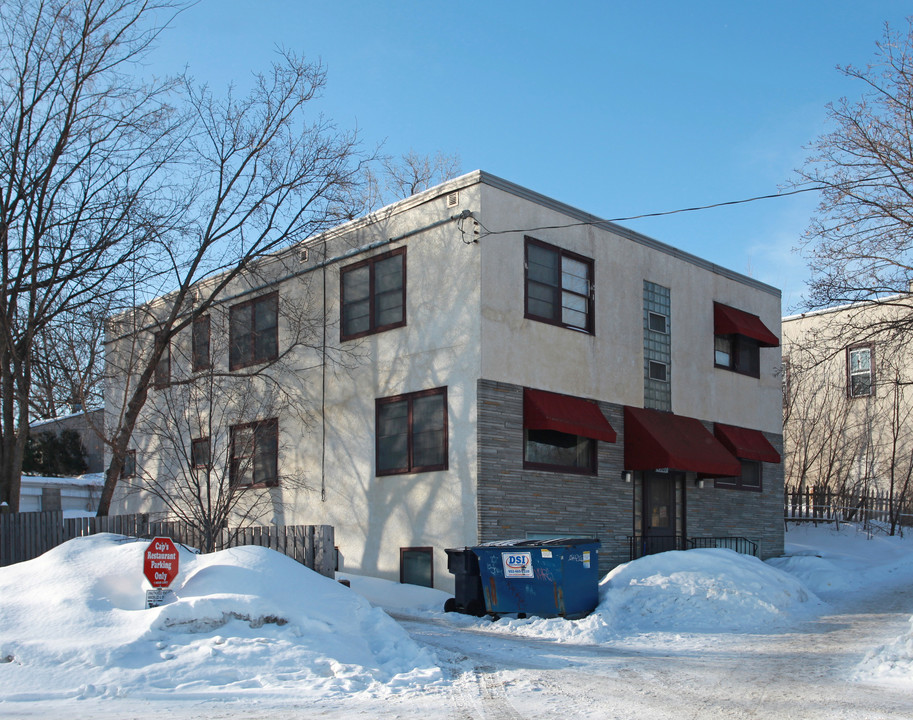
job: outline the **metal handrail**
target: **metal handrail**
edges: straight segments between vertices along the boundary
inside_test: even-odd
[[[653,536],[633,535],[627,537],[629,545],[629,556],[631,560],[637,559],[646,555],[675,550],[683,550],[709,548],[717,548],[730,549],[736,552],[757,557],[758,553],[758,543],[743,536],[709,536],[695,537],[673,536]]]

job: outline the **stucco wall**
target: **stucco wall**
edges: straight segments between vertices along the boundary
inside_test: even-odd
[[[786,404],[787,422],[784,428],[787,484],[794,488],[820,486],[835,490],[890,492],[892,474],[895,480],[894,495],[898,494],[911,465],[913,434],[910,430],[913,413],[913,370],[905,333],[892,333],[892,327],[905,327],[912,300],[910,296],[885,298],[885,304],[862,303],[783,319],[784,358],[789,367]],[[870,346],[872,354],[872,394],[850,397],[847,348],[860,346]]]
[[[643,334],[643,280],[647,280],[671,289],[672,412],[678,414],[776,433],[782,432],[779,348],[761,348],[759,379],[714,367],[713,301],[719,301],[758,316],[778,336],[780,325],[780,292],[705,263],[696,263],[681,253],[657,243],[647,244],[597,225],[581,225],[578,219],[523,197],[483,184],[482,217],[485,228],[501,233],[482,238],[482,378],[641,407],[644,399]],[[594,261],[595,284],[595,332],[591,335],[524,318],[524,235],[573,251]]]

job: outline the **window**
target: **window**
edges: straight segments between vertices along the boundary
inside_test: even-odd
[[[136,450],[128,450],[125,455],[123,465],[121,471],[121,478],[136,477]]]
[[[164,338],[165,345],[158,362],[155,367],[153,383],[154,387],[159,388],[165,387],[169,384],[171,371],[170,366],[170,343],[167,337],[167,333],[163,331],[155,333],[155,342],[158,343]]]
[[[523,388],[524,467],[551,471],[596,474],[596,441],[614,443],[618,437],[595,401],[529,388]]]
[[[736,334],[729,335],[716,335],[714,343],[714,361],[716,367],[731,370],[735,372],[756,377],[760,376],[760,364],[759,343],[751,338]]]
[[[400,548],[400,582],[427,587],[433,587],[433,549],[429,547]]]
[[[229,366],[232,371],[259,363],[275,360],[278,356],[278,293],[268,295],[230,307],[230,351]]]
[[[340,273],[341,295],[341,340],[347,340],[406,325],[405,307],[406,295],[405,271],[406,247],[398,249],[343,268]]]
[[[593,333],[593,282],[594,270],[593,261],[561,249],[527,237],[526,250],[525,317],[532,319]]]
[[[230,427],[231,458],[230,463],[230,480],[233,487],[273,486],[278,485],[278,419],[274,418]]]
[[[736,489],[760,492],[762,488],[761,483],[762,472],[761,469],[761,463],[753,460],[739,459],[741,466],[741,475],[736,477],[726,477],[716,478],[714,483],[715,487]]]
[[[668,366],[664,363],[650,360],[649,363],[649,378],[655,381],[664,382],[668,382]]]
[[[193,468],[207,468],[210,463],[210,438],[191,439],[191,463]]]
[[[548,429],[528,429],[524,429],[524,467],[566,471],[590,474],[596,474],[596,441],[590,438]]]
[[[755,377],[760,376],[760,358],[759,351],[761,347],[776,347],[780,345],[778,338],[762,321],[758,316],[718,302],[713,302],[714,320],[714,363],[716,367]]]
[[[671,332],[671,289],[648,280],[643,280],[643,287],[644,406],[648,408],[672,412],[671,376],[672,355]]]
[[[193,322],[191,342],[192,346],[192,369],[194,372],[210,368],[210,318],[207,314],[196,318]]]
[[[447,411],[446,388],[437,389],[376,400],[376,475],[385,475],[448,469]]]
[[[870,345],[852,347],[847,349],[847,362],[848,392],[849,398],[871,396],[874,391],[873,359],[873,347]]]
[[[650,311],[648,314],[648,326],[651,331],[663,334],[668,334],[667,325],[667,316],[662,314]]]

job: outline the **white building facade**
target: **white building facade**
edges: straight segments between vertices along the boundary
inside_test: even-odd
[[[212,416],[185,432],[187,455],[227,466],[235,491],[268,498],[260,523],[334,525],[341,570],[452,589],[445,549],[496,540],[550,536],[597,537],[604,570],[644,553],[745,539],[762,558],[781,554],[783,547],[782,403],[779,370],[780,292],[765,285],[486,173],[474,171],[307,242],[233,287],[211,319],[196,318],[191,332],[173,342],[164,375],[188,378],[216,367],[225,375],[271,361],[295,345],[267,374],[282,387],[283,403],[230,402],[216,421],[226,431],[217,440]],[[167,476],[176,460],[165,442],[141,424],[133,438],[129,473]],[[112,513],[162,510],[154,495],[121,491]],[[191,386],[162,379],[143,416]],[[111,330],[109,355],[137,337]],[[118,411],[117,385],[112,383],[108,412]],[[249,381],[263,397],[270,382],[256,377]],[[286,301],[311,311],[284,311]]]

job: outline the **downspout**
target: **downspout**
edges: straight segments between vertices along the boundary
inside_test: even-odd
[[[321,501],[325,503],[327,499],[325,465],[326,457],[326,376],[327,354],[327,289],[326,285],[327,269],[327,263],[322,262],[322,343],[321,348],[322,352],[321,365],[321,446]],[[324,240],[324,249],[323,256],[325,262],[327,253],[327,244]]]

